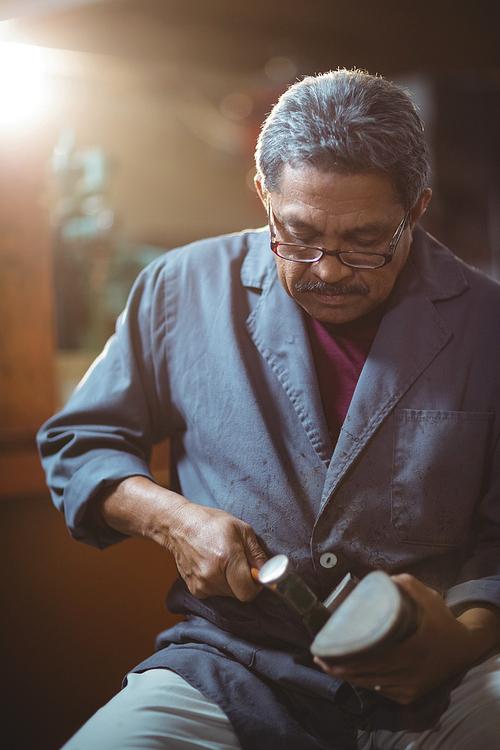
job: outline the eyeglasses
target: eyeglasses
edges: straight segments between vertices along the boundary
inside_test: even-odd
[[[326,250],[325,248],[309,246],[296,243],[280,243],[276,238],[275,218],[272,210],[270,201],[268,200],[267,208],[271,239],[271,248],[274,254],[283,259],[301,263],[314,263],[320,260],[324,255],[335,256],[343,264],[350,267],[362,269],[380,269],[391,262],[410,215],[410,211],[407,211],[401,222],[395,231],[390,243],[383,242],[378,245],[371,245],[374,251],[366,252],[362,243],[351,240],[344,243],[343,247],[337,250]]]

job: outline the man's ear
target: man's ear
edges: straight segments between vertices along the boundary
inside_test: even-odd
[[[432,195],[432,191],[430,188],[426,188],[422,193],[413,207],[410,212],[410,220],[409,222],[410,230],[412,230],[425,211],[430,200]]]
[[[261,175],[257,173],[254,178],[255,187],[260,198],[265,208],[267,209],[267,201],[266,192],[263,183]]]

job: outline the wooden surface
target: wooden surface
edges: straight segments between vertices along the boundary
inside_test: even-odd
[[[50,237],[50,231],[47,213],[43,206],[45,187],[45,165],[50,153],[50,147],[42,139],[32,143],[23,138],[10,139],[0,136],[0,309],[1,331],[0,406],[0,427],[36,427],[52,413],[55,403],[53,355],[54,351]]]
[[[22,133],[0,132],[0,419],[0,497],[16,493],[43,489],[43,475],[37,463],[34,439],[38,427],[53,413],[55,404],[54,344],[50,232],[45,191],[45,167],[52,148],[52,134],[47,129]]]

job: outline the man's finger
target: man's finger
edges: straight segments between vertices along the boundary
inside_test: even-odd
[[[430,589],[423,584],[410,574],[407,573],[403,573],[392,576],[392,579],[407,593],[416,601],[419,602],[423,599],[425,601],[429,597]]]
[[[235,597],[241,601],[249,601],[253,600],[263,587],[255,581],[243,549],[238,556],[234,557],[227,567],[226,572],[227,581]]]
[[[246,557],[249,565],[258,569],[260,569],[268,559],[266,554],[260,546],[252,528],[249,527],[242,532],[242,540],[245,550]]]

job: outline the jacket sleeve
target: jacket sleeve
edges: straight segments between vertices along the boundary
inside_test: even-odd
[[[166,256],[163,256],[140,275],[131,292],[127,306],[117,322],[116,331],[87,373],[64,409],[42,426],[38,436],[39,450],[54,503],[65,514],[68,527],[74,538],[100,548],[104,548],[123,539],[123,535],[111,529],[100,528],[86,513],[88,502],[102,488],[133,475],[141,475],[152,479],[149,464],[152,445],[169,436],[170,412],[165,350],[165,327],[164,280]]]

